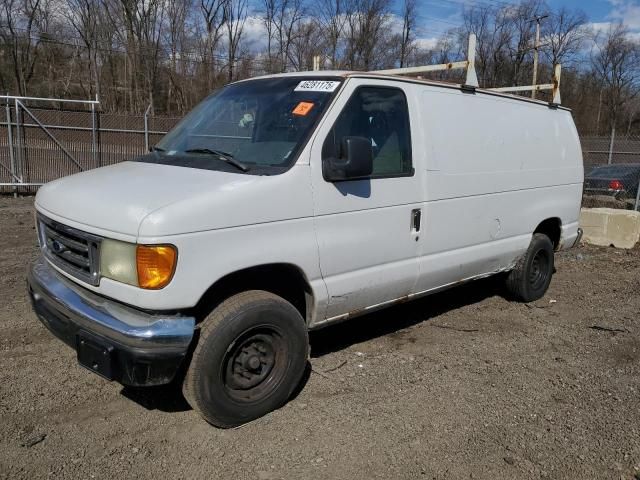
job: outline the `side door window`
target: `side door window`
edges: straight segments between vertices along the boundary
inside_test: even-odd
[[[411,156],[411,142],[409,116],[407,102],[404,92],[398,88],[382,87],[359,87],[353,94],[336,120],[322,147],[322,159],[330,157],[336,158],[340,157],[341,138],[348,136],[366,137],[371,143],[373,151],[373,172],[370,178],[381,178],[407,176],[412,176],[414,172]]]

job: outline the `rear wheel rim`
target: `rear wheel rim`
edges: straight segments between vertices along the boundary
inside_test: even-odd
[[[225,354],[222,366],[222,377],[224,389],[228,396],[237,401],[244,403],[252,403],[266,398],[276,390],[285,376],[288,353],[288,348],[283,336],[277,328],[266,326],[249,329],[239,336],[227,350]]]
[[[541,289],[546,283],[549,276],[550,264],[550,258],[548,254],[549,253],[542,249],[537,251],[532,260],[529,275],[529,282],[531,287],[535,290]]]

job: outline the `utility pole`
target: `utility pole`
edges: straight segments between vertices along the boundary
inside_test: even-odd
[[[541,20],[546,18],[550,15],[547,14],[538,16],[531,20],[536,22],[536,36],[534,48],[534,58],[533,75],[533,79],[532,84],[534,88],[532,90],[531,96],[534,100],[536,97],[536,91],[535,87],[537,83],[538,60],[540,43],[540,24]]]

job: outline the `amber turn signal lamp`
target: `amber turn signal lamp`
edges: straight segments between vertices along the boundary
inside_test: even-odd
[[[141,288],[148,289],[160,289],[166,286],[171,280],[175,270],[177,257],[177,251],[175,247],[171,245],[138,245],[136,251],[136,261],[138,277],[138,283]]]

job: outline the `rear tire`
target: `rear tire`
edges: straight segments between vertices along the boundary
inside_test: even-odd
[[[200,336],[183,384],[183,393],[190,405],[210,423],[221,428],[234,427],[258,418],[286,403],[299,383],[304,373],[309,352],[308,334],[305,323],[298,310],[285,300],[269,292],[254,290],[234,295],[219,305],[201,324]]]
[[[531,302],[539,299],[544,296],[550,284],[554,269],[554,252],[553,245],[549,237],[543,234],[538,233],[533,235],[531,242],[524,256],[520,258],[513,270],[508,275],[506,281],[506,287],[510,294],[517,300],[524,302]]]

